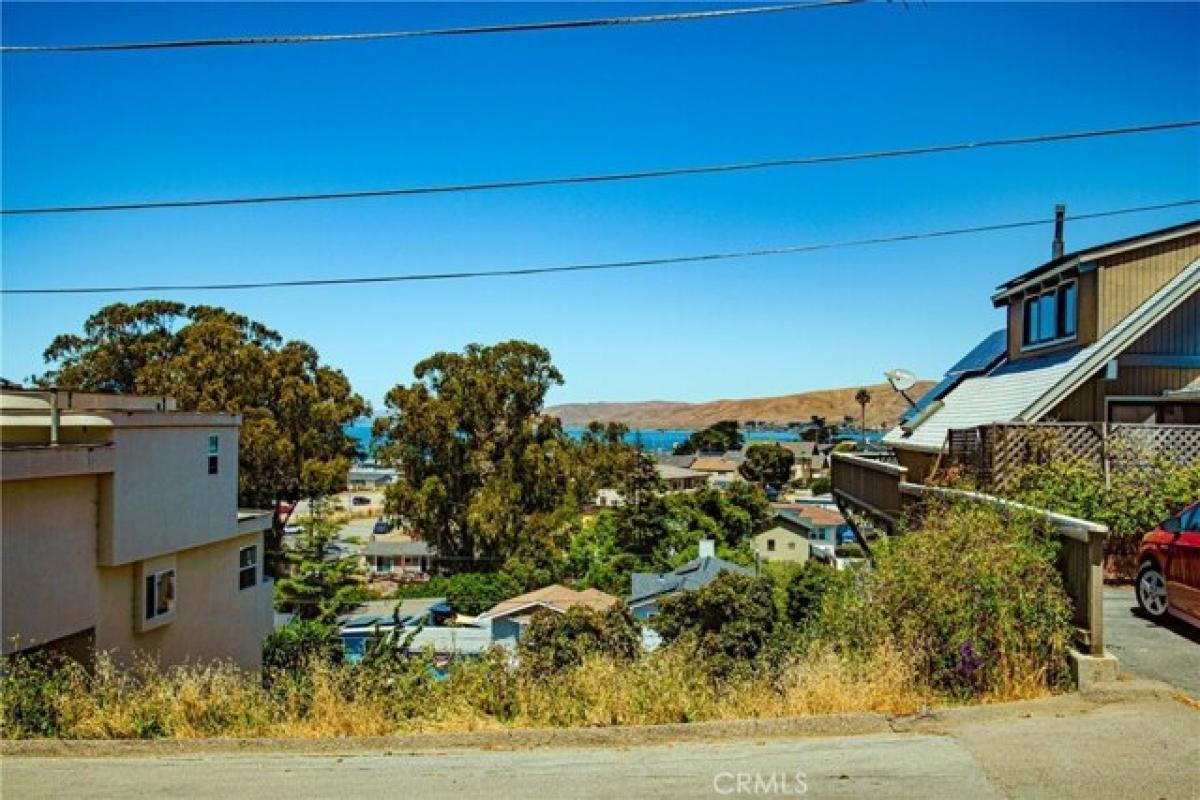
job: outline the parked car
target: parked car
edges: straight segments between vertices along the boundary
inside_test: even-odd
[[[370,505],[371,501],[368,497],[358,495],[352,497],[352,505],[359,506]]]
[[[1140,567],[1136,583],[1136,595],[1138,604],[1143,613],[1153,619],[1162,619],[1169,614],[1200,627],[1200,502],[1195,502],[1144,536],[1139,554]]]
[[[299,535],[302,531],[302,526],[298,524],[293,523],[284,526],[283,531],[284,535]]]
[[[372,533],[375,535],[382,535],[390,533],[392,529],[391,523],[384,519],[380,519],[374,524]]]

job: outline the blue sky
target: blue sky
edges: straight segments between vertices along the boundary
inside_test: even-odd
[[[1192,4],[893,4],[671,25],[404,41],[129,53],[6,55],[3,62],[3,199],[5,207],[195,196],[296,192],[528,177],[834,153],[1200,117],[1200,6]],[[695,253],[901,233],[1049,215],[1060,200],[1077,213],[1200,196],[1200,133],[1191,132],[741,174],[466,195],[3,220],[3,282],[8,286],[275,279],[489,268]],[[986,299],[995,284],[1049,257],[1050,229],[663,269],[464,282],[185,294],[179,300],[226,305],[314,345],[374,403],[432,351],[517,337],[545,344],[568,379],[553,402],[761,396],[879,381],[882,370],[900,365],[934,377],[1002,320]],[[415,28],[661,10],[663,4],[6,5],[2,28],[5,44]],[[75,330],[101,304],[140,296],[105,296],[3,297],[1,372],[18,380],[42,368],[40,353],[56,333]],[[1199,213],[1195,208],[1068,224],[1067,249],[1181,221]]]

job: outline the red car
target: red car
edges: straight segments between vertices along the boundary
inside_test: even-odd
[[[1170,518],[1144,537],[1139,554],[1140,567],[1136,584],[1137,601],[1143,613],[1154,619],[1162,619],[1169,613],[1200,628],[1200,502],[1196,502]]]

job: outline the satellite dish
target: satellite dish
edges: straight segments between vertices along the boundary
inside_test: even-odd
[[[890,385],[896,390],[902,392],[912,388],[917,383],[917,376],[912,372],[905,369],[894,369],[883,373]]]

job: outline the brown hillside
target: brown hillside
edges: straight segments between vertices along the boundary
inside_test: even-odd
[[[860,387],[821,390],[769,398],[729,399],[700,403],[688,403],[665,401],[578,403],[553,406],[547,409],[548,414],[559,417],[566,427],[582,426],[593,420],[604,422],[616,421],[638,428],[700,428],[725,419],[766,421],[780,423],[809,420],[812,415],[822,416],[831,421],[839,420],[845,415],[859,416],[861,410],[853,398]],[[867,408],[867,426],[892,425],[907,406],[902,397],[885,384],[867,386],[873,400]],[[921,381],[908,393],[916,399],[933,385],[933,381]]]

